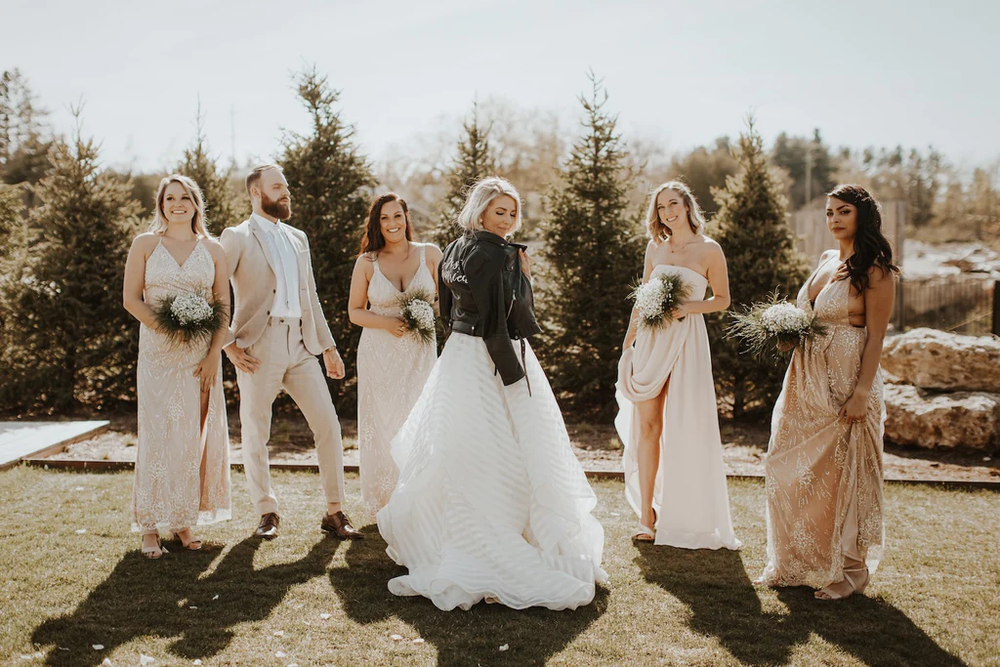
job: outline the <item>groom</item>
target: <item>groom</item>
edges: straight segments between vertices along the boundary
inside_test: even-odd
[[[277,537],[280,522],[277,500],[272,490],[267,445],[270,435],[272,403],[283,388],[297,404],[314,434],[321,480],[328,509],[320,528],[342,539],[362,539],[341,508],[344,497],[343,452],[340,426],[325,379],[315,355],[322,354],[327,376],[342,380],[346,371],[318,300],[307,236],[300,230],[281,222],[291,217],[291,197],[281,167],[272,164],[255,167],[246,178],[246,188],[252,204],[252,217],[235,227],[223,230],[220,241],[226,253],[234,296],[230,341],[224,351],[237,369],[244,466],[251,497],[262,518],[254,534],[267,540]]]

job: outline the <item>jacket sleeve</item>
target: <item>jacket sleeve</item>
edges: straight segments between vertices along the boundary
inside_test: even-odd
[[[507,328],[502,276],[503,256],[491,257],[484,253],[474,253],[469,259],[466,270],[473,299],[480,314],[483,327],[483,338],[490,356],[505,386],[512,385],[526,376],[509,335]]]
[[[314,324],[320,348],[324,351],[337,346],[324,314],[318,295],[311,257],[311,248],[308,241],[308,237],[303,233],[307,252],[308,262],[308,274],[307,278],[308,294],[314,319]]]
[[[230,282],[231,282],[234,274],[238,267],[242,255],[243,247],[239,234],[233,228],[225,228],[219,238],[219,241],[225,252],[226,256]],[[232,299],[229,316],[230,320],[225,346],[229,345],[235,341],[235,328],[233,324],[235,311],[235,299]]]
[[[439,262],[438,269],[438,281],[439,313],[444,325],[444,332],[446,336],[450,333],[452,322],[452,310],[453,296],[451,291],[445,283],[443,275],[443,269],[446,263],[445,257]]]

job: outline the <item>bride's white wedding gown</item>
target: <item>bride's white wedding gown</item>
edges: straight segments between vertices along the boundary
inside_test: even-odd
[[[634,347],[625,350],[620,360],[617,398],[620,409],[615,424],[624,445],[623,460],[627,500],[635,512],[640,516],[640,497],[637,456],[639,432],[639,415],[635,403],[658,397],[669,378],[669,386],[663,408],[659,466],[654,485],[653,506],[657,514],[655,544],[685,548],[738,549],[742,544],[735,536],[731,521],[708,336],[703,315],[693,314],[662,329],[639,330]],[[693,288],[690,300],[703,300],[709,283],[704,276],[687,267],[657,265],[650,277],[670,272],[677,274]]]
[[[389,590],[396,595],[423,595],[441,609],[468,608],[485,598],[518,609],[534,606],[570,610],[593,601],[596,583],[607,580],[601,566],[604,530],[591,513],[597,501],[572,450],[561,413],[543,371],[530,348],[526,348],[525,363],[531,394],[524,379],[505,388],[481,338],[453,332],[411,413],[392,444],[392,453],[401,473],[389,502],[377,515],[378,528],[388,544],[387,554],[410,571],[389,581]]]

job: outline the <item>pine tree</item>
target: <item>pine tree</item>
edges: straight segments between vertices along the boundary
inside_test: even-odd
[[[241,221],[234,198],[233,190],[230,186],[231,168],[220,172],[216,158],[211,155],[204,133],[204,116],[201,112],[199,105],[196,121],[196,133],[194,141],[191,146],[184,150],[182,159],[176,167],[176,171],[193,179],[201,188],[205,202],[207,226],[212,234],[217,235],[225,228],[234,226]]]
[[[21,280],[6,287],[5,301],[17,316],[4,326],[9,337],[3,353],[0,406],[24,410],[53,409],[63,414],[84,402],[100,407],[133,400],[138,326],[121,305],[124,264],[132,239],[137,232],[139,204],[130,197],[131,186],[98,166],[98,150],[93,141],[82,139],[79,124],[71,144],[57,143],[50,157],[53,169],[34,189],[40,203],[30,214],[30,225],[35,234]]]
[[[464,205],[469,190],[479,179],[495,174],[495,158],[489,143],[490,125],[483,127],[479,122],[478,103],[474,102],[472,118],[463,122],[463,133],[457,146],[458,152],[454,163],[446,176],[448,190],[439,209],[437,224],[426,237],[443,249],[449,243],[462,234],[456,223],[457,217]]]
[[[741,134],[735,154],[740,167],[739,175],[728,177],[726,187],[712,192],[721,207],[713,222],[712,236],[719,242],[727,257],[733,310],[741,311],[753,303],[764,301],[775,290],[785,296],[794,295],[808,274],[805,259],[794,249],[794,237],[787,223],[787,202],[778,177],[772,172],[753,118],[748,116],[746,133]],[[725,312],[708,318],[716,386],[720,399],[731,399],[733,416],[740,417],[749,411],[770,410],[780,388],[786,365],[767,358],[755,358],[742,349],[739,341],[725,336],[724,329],[731,321]]]
[[[627,151],[616,128],[617,118],[606,111],[607,93],[593,73],[589,74],[592,95],[578,97],[584,111],[585,134],[576,141],[560,174],[562,183],[548,194],[548,217],[542,224],[544,265],[539,314],[547,334],[541,349],[555,389],[566,406],[575,411],[596,413],[607,418],[613,413],[616,367],[630,314],[628,298],[630,284],[641,271],[643,246],[637,215],[629,213],[627,195],[633,176],[627,169]]]
[[[0,181],[11,184],[24,183],[35,184],[42,178],[51,166],[48,155],[53,143],[43,122],[48,112],[35,106],[35,97],[26,78],[16,68],[0,74]],[[32,189],[24,190],[26,201],[29,207],[35,205]]]
[[[294,75],[299,97],[312,119],[311,133],[304,135],[287,132],[283,141],[284,151],[280,161],[292,196],[292,224],[308,234],[313,264],[320,301],[347,368],[347,379],[329,384],[334,397],[345,399],[337,405],[343,411],[350,411],[356,404],[355,356],[361,329],[350,324],[347,308],[352,270],[375,182],[368,162],[359,152],[353,141],[354,128],[344,122],[335,106],[341,93],[330,88],[327,77],[321,75],[312,67]]]

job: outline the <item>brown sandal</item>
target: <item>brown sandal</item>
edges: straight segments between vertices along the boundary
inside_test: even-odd
[[[164,554],[169,553],[166,548],[162,547],[162,544],[159,535],[157,535],[155,545],[151,546],[141,546],[141,555],[147,559],[154,560],[161,558]]]
[[[190,536],[190,528],[185,528],[173,531],[173,537],[180,542],[184,549],[190,551],[197,551],[202,549],[203,544],[200,539],[191,539],[186,543],[179,533],[184,532],[188,532]]]

